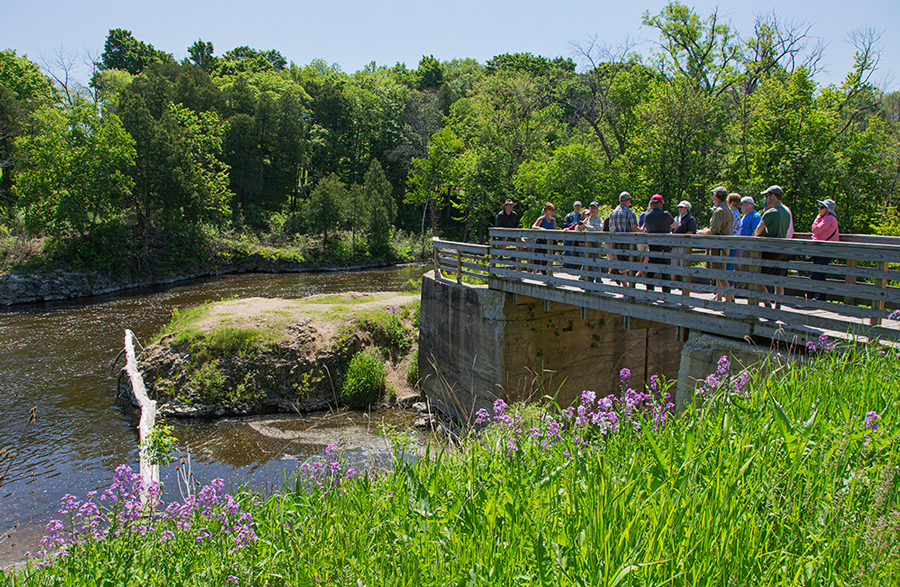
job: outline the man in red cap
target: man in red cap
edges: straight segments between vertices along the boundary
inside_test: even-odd
[[[647,213],[644,220],[644,229],[646,233],[667,234],[676,227],[676,222],[669,212],[663,210],[664,199],[662,195],[656,194],[650,198],[650,209]],[[671,246],[656,245],[651,242],[649,249],[649,253],[660,252],[671,252]],[[670,265],[671,259],[664,257],[656,257],[650,256],[647,262],[662,265]],[[646,276],[652,279],[668,280],[669,276],[659,271],[652,271]],[[667,294],[670,290],[669,286],[662,286],[662,291]],[[647,284],[647,291],[654,291],[654,285]]]

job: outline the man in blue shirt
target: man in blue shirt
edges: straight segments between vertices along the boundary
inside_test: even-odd
[[[752,196],[744,196],[740,202],[740,209],[742,214],[740,236],[752,236],[758,225],[761,220],[760,214],[754,210],[755,202]]]
[[[755,202],[753,196],[743,196],[740,201],[740,209],[742,214],[739,234],[742,236],[752,236],[757,228],[761,220],[760,214],[754,210]],[[746,272],[753,271],[753,267],[748,265],[738,264],[735,269],[740,272]],[[746,250],[739,250],[738,257],[748,258],[754,254],[750,251]],[[749,283],[735,282],[735,286],[742,289],[749,289]]]

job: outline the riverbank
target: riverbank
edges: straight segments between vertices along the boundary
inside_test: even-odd
[[[721,362],[692,406],[678,416],[667,407],[663,382],[645,390],[632,390],[625,372],[621,399],[599,398],[585,391],[578,410],[558,412],[551,407],[495,405],[492,412],[478,415],[488,429],[467,439],[451,456],[434,450],[430,459],[407,460],[402,441],[394,441],[393,469],[378,471],[350,467],[338,450],[310,462],[276,494],[226,493],[221,484],[211,483],[197,492],[197,508],[170,503],[162,516],[126,520],[94,498],[69,502],[70,519],[61,519],[50,544],[67,552],[5,576],[10,585],[94,585],[135,582],[147,585],[342,585],[360,582],[374,586],[399,585],[760,585],[811,584],[895,585],[900,574],[900,428],[895,414],[900,406],[900,361],[895,353],[861,347],[849,353],[821,352],[810,365],[745,372]],[[118,482],[119,504],[135,503],[131,484]],[[95,538],[115,517],[120,523],[116,537]],[[86,526],[73,541],[71,522]],[[128,481],[127,468],[116,479]]]
[[[319,271],[355,271],[392,266],[406,261],[380,262],[343,266],[312,266],[287,259],[275,258],[262,253],[252,253],[237,263],[216,263],[211,266],[178,273],[140,278],[128,276],[120,277],[93,271],[79,272],[56,269],[46,273],[30,274],[11,273],[0,276],[0,306],[68,300],[100,296],[180,283],[198,279],[228,275],[258,273],[301,273]]]
[[[337,234],[326,247],[318,243],[308,243],[302,246],[275,246],[249,243],[244,240],[231,241],[221,240],[212,247],[215,251],[204,260],[173,265],[144,266],[140,269],[122,270],[118,272],[74,269],[43,257],[40,251],[18,264],[18,268],[0,274],[0,306],[79,299],[170,285],[198,279],[229,275],[260,273],[301,273],[321,271],[355,271],[385,267],[414,261],[430,255],[430,240],[423,243],[407,236],[391,242],[391,254],[385,259],[373,259],[359,256],[341,246],[345,235]]]

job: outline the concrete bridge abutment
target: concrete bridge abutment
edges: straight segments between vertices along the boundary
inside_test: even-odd
[[[595,310],[440,279],[429,273],[423,277],[419,345],[419,366],[424,393],[436,408],[464,420],[470,420],[479,408],[489,409],[498,397],[508,402],[554,399],[562,408],[576,402],[585,388],[601,396],[621,391],[620,373],[623,368],[631,370],[631,387],[642,386],[654,374],[672,382],[669,392],[679,408],[692,399],[697,382],[716,372],[719,357],[728,356],[734,374],[743,366],[756,364],[773,351],[752,343],[690,330],[686,342],[681,341],[682,329]],[[777,361],[794,360],[788,355],[780,353]]]

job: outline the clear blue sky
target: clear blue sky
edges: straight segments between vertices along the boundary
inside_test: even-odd
[[[402,62],[414,69],[422,55],[432,55],[441,60],[470,57],[483,63],[494,55],[511,52],[529,52],[549,57],[572,56],[572,44],[594,36],[613,47],[627,38],[639,42],[638,51],[648,55],[657,37],[654,31],[640,24],[645,9],[656,15],[666,3],[662,0],[601,2],[584,0],[464,0],[433,2],[425,0],[373,1],[369,0],[293,1],[264,0],[211,2],[195,0],[142,2],[103,0],[64,1],[28,0],[0,0],[3,23],[0,49],[12,48],[36,61],[42,55],[49,57],[59,50],[100,54],[109,28],[127,28],[138,39],[181,58],[187,57],[187,47],[199,38],[214,43],[216,55],[245,44],[260,50],[277,49],[287,60],[302,65],[319,57],[351,74],[372,61],[382,66]],[[686,2],[704,16],[715,8],[745,36],[750,36],[755,15],[775,12],[783,22],[812,24],[811,33],[827,45],[817,78],[820,84],[839,83],[851,68],[854,49],[845,39],[851,30],[872,26],[881,33],[882,61],[874,79],[885,90],[900,90],[900,4],[899,0],[808,1],[796,0],[718,1]]]

